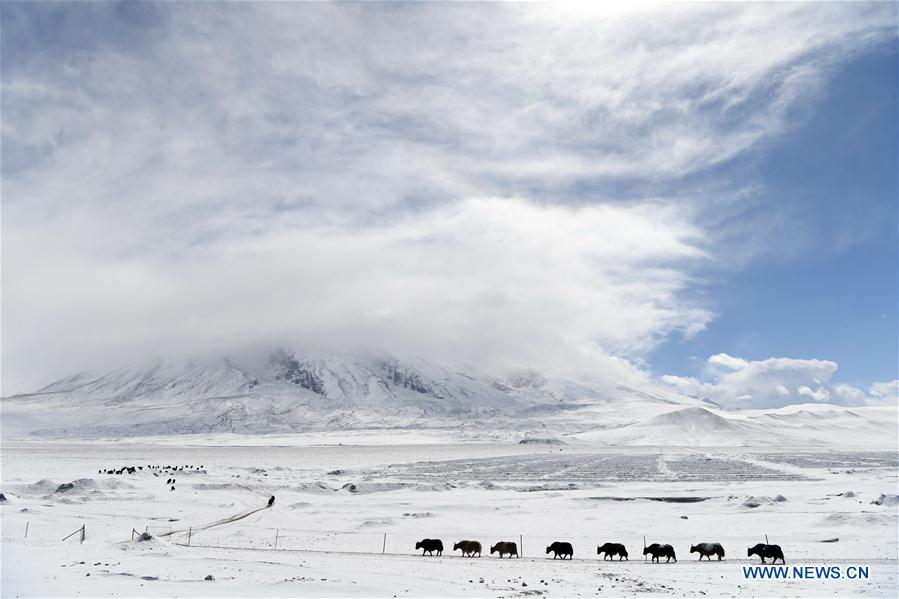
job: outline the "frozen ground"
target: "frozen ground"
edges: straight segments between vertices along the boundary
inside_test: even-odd
[[[28,442],[3,444],[1,490],[8,499],[0,508],[3,596],[293,596],[300,595],[421,596],[556,596],[672,594],[694,596],[897,596],[897,457],[896,450],[816,449],[603,447],[584,444],[544,445],[440,443],[352,446],[243,446],[234,438],[203,437],[168,444]],[[743,578],[747,546],[765,538],[784,547],[788,565],[869,565],[869,580],[750,581]],[[486,548],[500,539],[522,543],[522,559],[461,558],[451,544],[462,539],[480,540]],[[677,564],[650,564],[640,556],[643,534],[649,542],[673,543],[679,558]],[[724,562],[698,563],[688,546],[703,541],[721,542],[728,552]],[[175,491],[146,469],[149,464],[203,465],[199,471],[175,473]],[[604,541],[623,542],[630,552],[630,562],[598,561],[595,546]],[[573,543],[576,559],[565,563],[546,558],[542,549],[554,539]],[[446,547],[443,557],[421,557],[413,550],[416,539],[441,537]],[[98,469],[143,465],[134,475],[98,475]],[[132,530],[154,534],[152,541],[131,541]],[[85,525],[86,540],[61,538]],[[75,488],[57,493],[58,485],[71,482]],[[276,495],[275,506],[264,508],[269,496]]]

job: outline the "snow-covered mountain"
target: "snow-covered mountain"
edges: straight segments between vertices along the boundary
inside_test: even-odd
[[[498,378],[469,367],[448,365],[424,358],[398,359],[394,357],[299,353],[281,349],[260,360],[155,361],[142,366],[103,373],[82,373],[55,382],[35,392],[2,399],[2,436],[107,437],[208,433],[266,434],[371,429],[442,429],[460,432],[469,438],[496,438],[498,430],[508,437],[541,435],[610,444],[753,445],[776,439],[802,440],[807,432],[817,441],[846,428],[889,437],[882,423],[837,406],[811,406],[806,410],[735,412],[722,410],[708,401],[687,397],[651,383],[635,387],[581,377],[549,377],[530,369]]]
[[[691,405],[697,401],[662,390],[652,393],[575,378],[549,380],[535,371],[521,371],[500,379],[469,368],[447,365],[424,358],[404,359],[342,355],[302,354],[282,349],[255,363],[239,363],[228,359],[180,362],[160,360],[141,366],[104,373],[81,373],[53,383],[33,393],[4,398],[2,406],[4,431],[60,436],[154,435],[158,434],[211,432],[274,433],[355,428],[373,428],[478,426],[541,428],[543,421],[605,402],[615,402],[620,409],[630,401],[655,404],[668,409],[685,403]],[[599,420],[588,424],[601,426],[613,424]]]

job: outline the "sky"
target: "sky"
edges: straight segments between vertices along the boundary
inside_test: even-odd
[[[896,404],[897,386],[897,6],[891,3],[678,4],[260,3],[0,3],[0,98],[2,222],[2,395],[30,390],[83,369],[101,369],[157,355],[223,353],[288,344],[316,350],[422,354],[498,373],[521,367],[671,388],[733,407],[774,407],[797,403]]]

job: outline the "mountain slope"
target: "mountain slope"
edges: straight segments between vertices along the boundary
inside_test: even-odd
[[[238,364],[229,360],[186,362],[158,361],[138,367],[101,374],[84,373],[63,379],[32,393],[3,399],[3,433],[61,436],[105,436],[219,432],[268,433],[361,428],[433,428],[466,426],[517,430],[542,429],[549,423],[563,431],[581,430],[603,420],[589,409],[604,405],[603,413],[612,413],[628,401],[668,410],[697,402],[660,389],[647,392],[575,378],[549,380],[534,371],[519,372],[502,380],[466,368],[442,364],[423,358],[400,360],[387,356],[366,357],[343,355],[302,354],[280,349],[258,363]],[[613,416],[605,419],[618,425],[633,422],[633,416],[622,421]]]

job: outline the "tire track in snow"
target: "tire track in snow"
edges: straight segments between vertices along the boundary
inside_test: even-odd
[[[172,531],[158,535],[160,537],[166,537],[181,533],[205,531],[211,528],[239,521],[251,515],[270,508],[267,504],[261,507],[250,509],[217,521],[196,527],[192,527],[188,530],[181,529]]]

